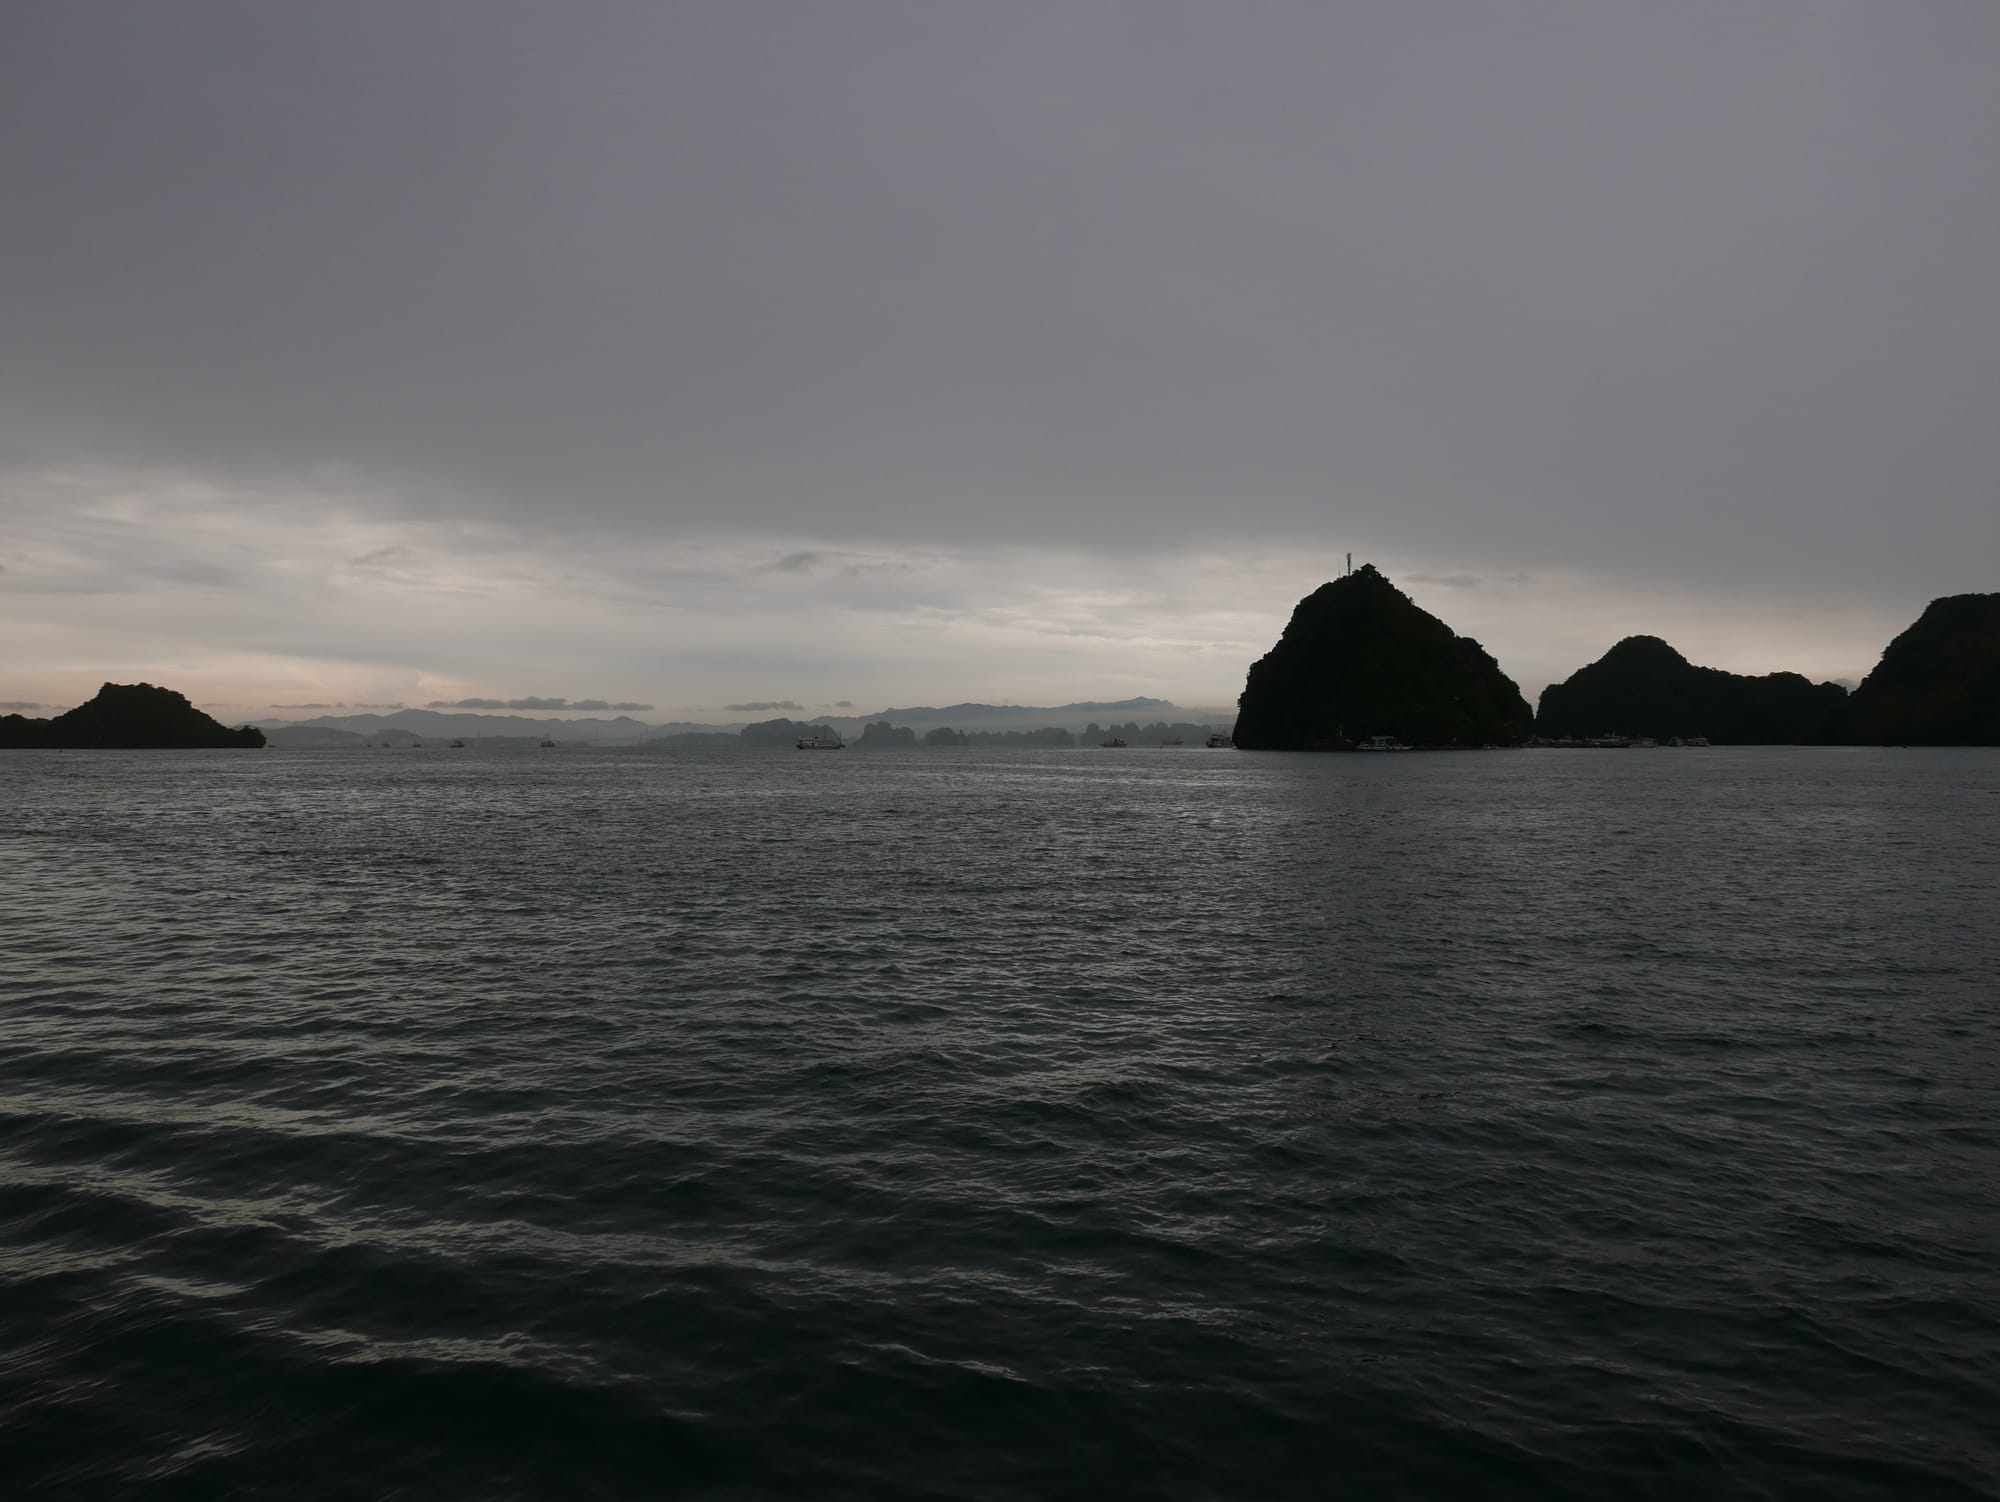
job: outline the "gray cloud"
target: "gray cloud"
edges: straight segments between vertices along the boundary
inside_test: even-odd
[[[724,705],[725,710],[741,713],[777,711],[800,712],[805,707],[795,701],[754,701]]]
[[[487,697],[469,697],[452,701],[434,700],[426,704],[426,708],[437,710],[588,711],[648,711],[654,708],[652,704],[626,701],[612,702],[601,699],[585,699],[573,700],[563,697],[526,696],[505,700]]]
[[[1463,572],[1444,574],[1436,574],[1420,572],[1412,572],[1404,576],[1409,583],[1429,583],[1452,589],[1472,589],[1480,587],[1483,581],[1479,576]]]
[[[1998,9],[1979,5],[1684,4],[1415,7],[778,6],[695,8],[616,0],[574,10],[459,1],[183,6],[44,6],[0,59],[8,462],[56,499],[33,509],[0,492],[7,622],[44,621],[50,662],[100,662],[107,647],[242,674],[286,697],[450,699],[515,673],[712,703],[757,683],[837,681],[890,703],[944,693],[1045,699],[1146,689],[1104,677],[1200,670],[1226,698],[1269,622],[1350,546],[1509,629],[1538,661],[1569,653],[1578,602],[1644,599],[1671,640],[1738,615],[1737,639],[1816,653],[1828,600],[1893,624],[1935,593],[1995,586],[2000,429],[1972,394],[2000,389]],[[1090,578],[1155,591],[1150,614],[1083,599]],[[1514,614],[1497,582],[1528,568],[1547,610]],[[69,693],[7,660],[8,692]],[[1023,651],[1064,635],[1069,658]]]
[[[38,702],[24,701],[0,701],[0,712],[27,712],[38,711],[48,707]]]

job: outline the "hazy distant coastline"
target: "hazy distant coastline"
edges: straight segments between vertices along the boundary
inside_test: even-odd
[[[562,743],[610,746],[790,745],[816,727],[830,730],[859,745],[871,726],[884,723],[911,732],[916,744],[944,730],[968,739],[963,744],[1025,743],[1054,731],[1076,740],[1101,735],[1179,735],[1186,738],[1228,729],[1236,710],[1180,706],[1166,699],[1139,696],[1120,700],[1089,700],[1048,707],[964,702],[943,706],[890,707],[871,713],[748,721],[648,723],[631,717],[565,719],[418,709],[348,715],[324,715],[306,720],[267,718],[252,721],[276,747],[294,749],[353,749],[374,745],[463,739],[469,743],[538,746],[544,738]],[[1063,744],[1059,739],[1044,739],[1039,744]]]

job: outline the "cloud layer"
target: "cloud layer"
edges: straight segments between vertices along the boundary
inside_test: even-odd
[[[468,697],[450,701],[432,700],[424,707],[435,710],[452,709],[479,711],[509,710],[514,711],[651,711],[654,705],[636,702],[611,702],[601,699],[586,698],[573,700],[565,697],[527,696],[508,699],[484,697]]]
[[[39,6],[0,53],[0,172],[10,196],[0,267],[8,358],[0,364],[0,691],[60,703],[112,672],[296,702],[524,700],[512,688],[578,683],[608,706],[962,697],[1229,696],[1296,598],[1355,549],[1536,676],[1568,667],[1576,628],[1629,620],[1719,664],[1863,673],[1883,639],[1934,594],[1995,586],[2000,227],[2000,10],[1987,6],[1766,5],[1379,7],[750,6],[497,7],[468,0],[252,8],[197,0],[172,7]]]

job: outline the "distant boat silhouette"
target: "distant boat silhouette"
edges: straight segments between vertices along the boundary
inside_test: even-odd
[[[802,738],[797,741],[796,748],[802,750],[831,750],[844,749],[844,743],[837,733],[823,736],[817,735]]]
[[[455,738],[449,742],[449,748],[461,749],[465,747],[465,743],[463,739]]]
[[[1205,743],[1207,749],[1214,749],[1233,748],[1233,740],[1228,734],[1220,733],[1211,733]]]
[[[1128,745],[1124,739],[1114,736],[1104,739],[1100,744],[1102,748],[1124,748]]]
[[[557,745],[553,739],[543,739],[540,743],[540,747],[546,749],[553,748]]]

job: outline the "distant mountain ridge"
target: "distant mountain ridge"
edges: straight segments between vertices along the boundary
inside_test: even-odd
[[[680,729],[711,729],[706,726],[658,726],[623,715],[612,718],[561,719],[471,712],[445,712],[414,708],[390,712],[319,716],[305,720],[264,719],[251,722],[268,731],[307,729],[342,731],[367,737],[388,729],[406,730],[423,736],[479,738],[506,737],[557,737],[586,740],[636,740],[642,736],[668,733]]]
[[[474,739],[540,737],[611,744],[656,741],[676,736],[734,736],[746,729],[746,722],[646,722],[627,715],[568,719],[461,711],[447,712],[412,708],[383,713],[325,715],[297,720],[270,718],[254,721],[282,744],[307,745],[303,731],[338,732],[367,739],[388,730],[408,731],[420,736]],[[1234,716],[1229,711],[1182,710],[1170,700],[1139,696],[1116,701],[1083,701],[1057,706],[1000,705],[970,702],[938,707],[891,708],[871,714],[814,715],[808,723],[858,735],[867,725],[885,720],[920,731],[949,726],[960,731],[1035,730],[1055,725],[1081,732],[1086,717],[1122,712],[1158,718],[1161,710],[1227,721]],[[332,734],[312,738],[325,748],[344,743]]]

